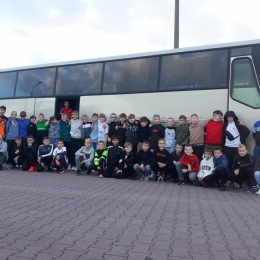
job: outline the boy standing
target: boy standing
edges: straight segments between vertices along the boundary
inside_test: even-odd
[[[53,168],[57,168],[57,172],[60,174],[64,173],[64,168],[66,164],[67,159],[66,156],[66,152],[67,154],[66,148],[62,140],[59,140],[57,143],[57,148],[54,149],[53,154],[53,159],[50,166]]]
[[[255,141],[255,145],[253,153],[254,162],[255,161],[260,157],[260,120],[254,123],[256,124],[253,125],[252,134],[253,132],[253,137]]]
[[[37,132],[36,125],[36,118],[33,114],[31,117],[30,115],[30,122],[27,127],[27,133],[28,137],[30,135],[34,137],[35,139],[36,137],[36,130]]]
[[[149,134],[150,138],[149,140],[151,152],[152,151],[155,149],[158,148],[158,143],[159,139],[164,138],[165,136],[165,127],[159,123],[160,121],[160,116],[156,114],[153,117],[153,124],[150,128]]]
[[[53,146],[54,145],[50,144],[50,140],[48,136],[45,136],[43,139],[43,145],[40,145],[38,149],[38,151],[37,158],[38,156],[37,163],[37,167],[36,165],[37,172],[41,172],[44,171],[44,167],[47,166],[48,171],[52,173],[52,169],[50,167],[51,161],[52,163]]]
[[[65,108],[61,109],[60,115],[62,116],[62,114],[67,114],[69,121],[71,119],[72,113],[72,109],[69,108],[69,101],[65,101],[64,103],[64,107]]]
[[[176,143],[180,143],[184,146],[188,144],[189,144],[189,125],[186,120],[186,116],[184,115],[180,115],[179,118],[179,122],[176,128]]]
[[[103,141],[106,146],[108,133],[109,128],[106,122],[106,118],[105,114],[101,113],[99,114],[98,127],[98,141]]]
[[[254,194],[259,195],[260,195],[260,157],[259,157],[256,162],[254,168],[254,176],[258,186],[259,190]]]
[[[50,144],[52,144],[54,148],[57,146],[57,143],[60,137],[60,125],[55,116],[51,116],[50,118],[49,131]]]
[[[16,136],[15,139],[15,143],[11,150],[10,149],[9,157],[10,169],[17,167],[22,167],[23,161],[23,153],[22,138],[20,136]]]
[[[119,121],[116,127],[117,133],[117,135],[119,139],[119,146],[123,147],[125,142],[126,129],[126,125],[125,123],[126,119],[126,115],[125,113],[121,113],[119,116],[120,120],[120,123]]]
[[[5,130],[8,119],[5,115],[4,117],[4,113],[6,112],[6,108],[5,106],[1,106],[0,109],[0,134],[2,137],[3,140],[5,137]]]
[[[199,161],[197,156],[193,154],[193,150],[191,145],[186,145],[184,151],[184,153],[180,159],[179,162],[176,163],[176,169],[178,174],[178,178],[179,180],[178,185],[184,185],[184,176],[188,176],[189,180],[193,183],[196,179],[197,174],[199,171]]]
[[[171,178],[173,183],[176,183],[178,180],[178,174],[176,168],[176,163],[179,161],[183,154],[183,147],[182,143],[176,143],[175,146],[175,151],[170,154],[172,165],[171,163],[169,171],[171,172]]]
[[[174,119],[170,117],[170,118],[167,119],[167,127],[165,129],[165,145],[166,143],[165,149],[170,153],[172,153],[174,151],[175,143],[176,143],[175,136],[175,128],[173,127],[174,123]]]
[[[34,137],[29,135],[27,138],[27,142],[24,147],[23,154],[24,161],[22,165],[22,170],[25,171],[33,172],[35,170],[35,166],[37,159],[37,152],[38,146],[35,141]]]
[[[137,174],[139,174],[141,180],[149,181],[149,176],[151,172],[151,168],[150,165],[152,161],[152,153],[149,148],[149,142],[147,141],[143,141],[142,146],[142,150],[141,150],[138,152],[136,160],[137,162],[133,167]]]
[[[149,130],[150,120],[146,117],[144,116],[140,118],[138,129],[138,140],[139,142],[137,148],[137,152],[139,152],[142,148],[143,141],[144,142],[149,142]]]
[[[112,136],[116,135],[116,130],[117,132],[116,127],[117,126],[116,119],[116,114],[114,113],[113,112],[110,116],[109,130],[108,131],[107,146],[111,146],[112,145],[111,138]]]
[[[91,130],[91,123],[88,122],[88,118],[87,115],[83,115],[82,118],[82,123],[81,134],[81,138],[84,146],[85,140],[90,138]]]
[[[153,153],[152,158],[151,168],[155,175],[155,181],[160,181],[165,182],[171,161],[170,160],[170,156],[169,152],[165,149],[165,140],[162,138],[160,138],[158,142],[158,146],[159,148],[154,149]]]
[[[117,166],[119,162],[119,161],[122,157],[123,152],[123,148],[120,146],[118,146],[119,141],[118,137],[114,136],[110,139],[112,139],[113,146],[109,146],[108,148],[107,163],[107,167],[103,175],[103,177],[108,178],[112,177],[113,172]]]
[[[90,136],[91,141],[91,145],[94,150],[98,149],[97,148],[98,138],[98,115],[99,114],[95,113],[93,114],[92,115],[91,133]]]
[[[44,138],[44,137],[48,136],[48,125],[47,120],[45,120],[43,112],[42,114],[41,112],[38,116],[38,121],[36,125],[37,132],[36,133],[36,142],[37,144],[41,144]]]
[[[0,170],[2,170],[2,165],[4,162],[5,164],[8,159],[8,155],[7,146],[6,142],[4,142],[2,137],[0,134]]]
[[[132,143],[132,150],[134,153],[135,154],[137,153],[138,137],[138,129],[139,121],[135,119],[135,115],[134,114],[130,114],[125,122],[126,126],[126,142],[128,142]]]
[[[26,118],[27,115],[25,111],[21,111],[20,114],[20,118],[19,120],[17,119],[19,123],[18,129],[19,127],[19,136],[23,137],[22,138],[23,145],[24,144],[28,143],[27,142],[27,136],[29,136],[28,131],[27,133],[28,126],[30,123],[30,119]],[[33,138],[36,138],[36,134],[35,132],[35,137]],[[42,143],[42,138],[41,141]]]

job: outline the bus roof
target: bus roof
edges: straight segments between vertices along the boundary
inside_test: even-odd
[[[240,47],[249,45],[253,45],[260,44],[260,39],[257,39],[253,40],[235,42],[231,42],[218,44],[206,45],[190,47],[183,48],[173,49],[158,51],[140,53],[115,56],[105,57],[90,59],[86,59],[69,61],[50,63],[37,65],[33,65],[20,67],[8,68],[4,69],[0,69],[0,72],[15,71],[17,70],[34,69],[38,68],[51,67],[69,65],[75,64],[92,63],[110,61],[127,59],[138,58],[161,55],[170,54],[184,53],[185,52],[200,51],[212,49],[217,49],[235,47]]]

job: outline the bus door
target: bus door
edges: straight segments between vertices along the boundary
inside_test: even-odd
[[[234,48],[231,53],[230,68],[229,96],[228,105],[228,110],[233,110],[241,121],[245,122],[244,123],[251,131],[253,126],[256,121],[260,120],[260,96],[259,79],[258,79],[254,63],[250,51],[250,47],[248,48],[239,48],[244,50],[244,55],[232,56],[232,52],[236,53]],[[252,153],[254,145],[254,141],[251,133],[247,140],[247,144],[249,148],[249,152]]]
[[[67,101],[69,102],[69,108],[71,108],[73,112],[75,110],[79,111],[80,98],[78,97],[69,98],[65,97],[58,97],[60,98],[56,98],[55,111],[55,115],[59,121],[60,117],[60,113],[62,109],[63,107],[64,109],[64,102]]]

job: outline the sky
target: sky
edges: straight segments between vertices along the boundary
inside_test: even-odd
[[[174,0],[54,0],[0,0],[0,68],[6,68],[65,61],[95,58],[172,49],[174,41]],[[194,46],[256,39],[260,38],[259,14],[260,6],[260,0],[180,0],[180,48]]]

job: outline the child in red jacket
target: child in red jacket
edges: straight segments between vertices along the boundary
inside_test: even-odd
[[[184,185],[184,177],[188,176],[189,180],[193,182],[196,181],[196,177],[198,172],[199,172],[199,161],[197,156],[193,154],[193,150],[191,145],[185,145],[185,148],[184,153],[180,159],[176,164],[176,168],[178,175],[179,180],[178,185]]]

